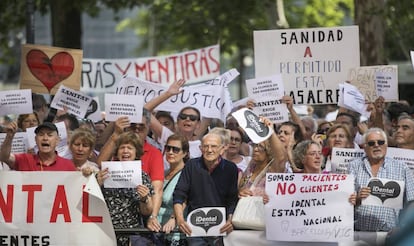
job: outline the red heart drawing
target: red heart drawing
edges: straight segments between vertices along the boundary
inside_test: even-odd
[[[43,85],[47,88],[50,94],[51,89],[60,82],[69,77],[72,73],[74,69],[74,59],[69,53],[65,52],[58,52],[50,59],[44,52],[40,50],[35,49],[29,51],[26,56],[26,62],[31,72],[36,78],[40,80]]]

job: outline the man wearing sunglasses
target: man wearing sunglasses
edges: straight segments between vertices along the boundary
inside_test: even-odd
[[[414,177],[412,172],[405,163],[393,159],[386,156],[388,146],[386,133],[381,128],[371,128],[363,135],[364,145],[365,157],[359,158],[349,163],[348,170],[350,174],[354,175],[355,179],[356,202],[355,207],[355,230],[360,231],[388,231],[397,226],[399,210],[383,206],[361,205],[361,201],[366,198],[372,193],[371,188],[367,187],[371,178],[379,178],[400,181],[404,182],[404,190],[400,191],[404,193],[403,203],[406,208],[414,199]]]

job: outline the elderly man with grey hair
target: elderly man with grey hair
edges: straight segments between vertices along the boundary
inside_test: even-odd
[[[405,186],[404,190],[403,201],[404,207],[408,206],[410,202],[414,200],[414,177],[412,172],[405,163],[393,159],[386,156],[388,146],[386,133],[381,128],[371,128],[363,135],[364,145],[364,149],[366,156],[356,159],[349,163],[348,172],[355,176],[356,205],[355,208],[355,230],[360,231],[388,231],[397,226],[398,220],[399,210],[397,209],[382,206],[366,205],[361,205],[361,200],[367,198],[371,191],[368,185],[371,178],[377,178],[394,180],[404,182]]]

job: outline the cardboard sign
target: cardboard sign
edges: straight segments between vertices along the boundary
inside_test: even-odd
[[[267,126],[262,122],[261,122],[259,117],[252,111],[247,108],[243,108],[231,114],[233,115],[233,116],[237,121],[239,125],[246,133],[249,137],[253,143],[260,143],[264,141],[270,137],[273,132],[273,129]]]
[[[344,174],[299,174],[277,173],[267,173],[265,186],[266,192],[269,196],[269,201],[265,206],[266,236],[268,240],[284,241],[323,242],[341,242],[345,241],[349,242],[354,240],[354,207],[348,200],[354,189],[354,180],[353,176]]]
[[[110,215],[99,186],[94,176],[84,177],[81,172],[33,172],[5,171],[0,173],[0,236],[2,245],[75,245],[108,246],[117,245]]]
[[[22,51],[20,79],[20,89],[31,89],[33,93],[55,94],[59,85],[62,84],[74,90],[80,91],[80,84],[81,76],[83,51],[81,50],[28,44],[22,45]]]
[[[104,181],[104,188],[134,188],[142,184],[142,177],[141,160],[135,161],[106,161],[102,162],[102,170],[108,168],[109,173],[109,177]]]
[[[18,90],[0,91],[0,116],[4,116],[10,114],[18,115],[21,114],[29,114],[33,112],[32,99],[31,94],[31,90],[27,89],[25,90]]]
[[[280,73],[283,78],[286,94],[291,96],[294,100],[294,104],[336,104],[338,100],[338,84],[346,80],[348,71],[351,68],[359,65],[360,61],[359,40],[358,26],[342,26],[340,27],[312,28],[300,29],[286,29],[254,31],[255,77],[258,78]]]
[[[190,227],[192,231],[192,235],[186,235],[189,237],[212,236],[220,236],[227,235],[224,233],[220,233],[220,229],[226,222],[226,215],[224,207],[208,207],[206,208],[199,208],[192,211],[187,217],[187,222]]]
[[[398,81],[398,66],[394,65],[385,65],[383,66],[372,66],[352,67],[348,72],[348,76],[346,80],[350,82],[353,85],[357,87],[359,91],[363,94],[368,102],[374,102],[378,96],[375,85],[375,79],[376,73],[380,72],[385,73],[391,73],[395,79],[395,81]],[[398,92],[398,83],[396,85],[397,90]],[[398,94],[397,99],[398,101]]]
[[[371,188],[371,192],[369,196],[361,201],[361,205],[368,205],[381,206],[393,208],[398,210],[403,208],[403,200],[405,184],[403,181],[386,179],[382,178],[371,178],[366,186]]]

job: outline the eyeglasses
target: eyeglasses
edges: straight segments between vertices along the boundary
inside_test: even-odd
[[[142,132],[146,129],[146,125],[144,124],[131,124],[131,125],[128,129],[128,130],[136,132]]]
[[[378,146],[381,146],[385,144],[385,140],[378,140],[376,141],[369,141],[367,142],[368,146],[373,147],[371,146],[375,146],[375,144],[378,144]]]
[[[217,145],[202,145],[201,148],[206,151],[207,150],[212,149],[214,151],[218,150],[221,146]]]
[[[262,145],[258,144],[252,144],[252,148],[254,149],[257,148],[259,152],[260,151],[262,152],[266,150],[266,147]]]
[[[166,152],[170,152],[172,149],[173,153],[177,154],[182,150],[181,148],[169,145],[165,145],[164,151],[165,150]]]
[[[192,115],[181,113],[178,116],[178,118],[182,120],[186,120],[188,117],[190,121],[198,121],[199,119],[199,117],[195,115]]]
[[[322,152],[311,152],[309,153],[306,154],[313,157],[320,156],[322,155]]]
[[[230,142],[234,142],[232,141],[237,142],[241,142],[241,139],[236,137],[230,137]]]

